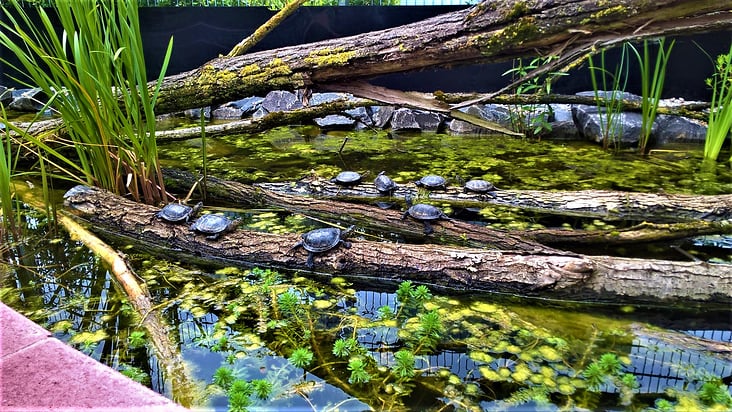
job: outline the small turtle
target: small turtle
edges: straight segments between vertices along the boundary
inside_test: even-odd
[[[362,177],[359,173],[352,171],[343,171],[338,174],[335,178],[331,179],[331,182],[342,186],[351,187],[355,186],[360,183]]]
[[[378,192],[385,195],[391,195],[398,187],[396,183],[392,179],[385,175],[385,171],[381,171],[374,180],[374,184]]]
[[[442,210],[432,205],[419,203],[419,204],[412,205],[411,198],[407,196],[407,205],[408,209],[403,213],[402,220],[403,220],[408,216],[410,216],[416,220],[421,221],[424,226],[424,234],[428,235],[434,232],[433,228],[429,222],[441,219],[445,219],[449,220],[450,218],[442,212]]]
[[[232,231],[240,223],[241,219],[231,220],[225,216],[218,214],[205,214],[197,219],[191,226],[189,230],[207,235],[206,238],[212,240],[216,240],[222,234]]]
[[[441,176],[435,175],[426,175],[419,180],[415,182],[415,185],[419,187],[423,187],[429,190],[435,190],[439,189],[447,191],[447,183],[446,179]]]
[[[355,226],[351,226],[343,231],[337,228],[324,228],[312,230],[302,235],[302,240],[297,243],[290,249],[291,251],[299,247],[303,247],[308,253],[308,257],[306,262],[306,266],[311,269],[314,265],[313,257],[317,253],[322,253],[334,248],[341,244],[347,248],[351,248],[351,243],[343,239],[353,230]]]
[[[496,194],[494,193],[497,188],[491,183],[487,181],[479,179],[469,180],[471,181],[466,182],[463,188],[464,194],[469,192],[476,193],[482,195],[488,195],[497,198]]]
[[[204,203],[200,202],[193,207],[180,203],[174,202],[166,205],[154,215],[158,218],[168,222],[175,223],[183,221],[188,222],[190,218],[194,217],[202,207]]]

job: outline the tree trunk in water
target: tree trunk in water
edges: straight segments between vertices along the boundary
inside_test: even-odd
[[[651,2],[636,0],[619,3],[594,0],[532,1],[517,0],[501,2],[485,1],[471,8],[442,15],[404,26],[348,37],[254,53],[231,58],[223,57],[214,59],[194,70],[167,77],[163,83],[155,110],[160,114],[221,103],[278,89],[317,88],[328,89],[329,84],[365,79],[384,74],[411,71],[434,67],[503,61],[530,55],[553,55],[558,57],[552,67],[569,64],[592,50],[624,41],[666,35],[729,29],[732,25],[728,13],[730,6],[729,0],[720,1],[662,0]]]
[[[407,280],[465,291],[488,291],[593,300],[650,301],[677,300],[732,302],[732,267],[698,262],[680,262],[589,257],[558,252],[553,256],[545,249],[544,254],[431,245],[400,244],[353,239],[351,248],[339,247],[316,255],[314,273],[348,277],[357,281],[383,282]],[[65,194],[65,206],[92,225],[93,230],[133,240],[137,245],[169,255],[174,252],[184,259],[202,258],[242,266],[264,265],[281,269],[305,269],[307,253],[301,249],[291,249],[300,239],[298,234],[280,235],[238,229],[214,241],[191,232],[187,226],[166,223],[155,218],[156,208],[135,203],[101,190],[78,186]]]
[[[525,191],[497,191],[495,200],[484,195],[466,194],[450,188],[447,192],[433,192],[430,197],[460,207],[485,207],[495,204],[523,208],[535,212],[568,216],[578,216],[607,219],[611,217],[645,221],[637,225],[622,229],[590,231],[551,229],[506,232],[455,220],[439,222],[439,240],[466,246],[483,247],[487,245],[506,250],[521,249],[536,253],[541,249],[534,241],[545,245],[610,244],[623,244],[678,239],[709,234],[732,233],[732,226],[723,221],[713,222],[698,220],[684,221],[692,216],[702,216],[711,211],[722,210],[725,202],[732,201],[732,196],[662,196],[663,205],[653,204],[659,195],[649,194],[601,191],[557,192]],[[413,237],[421,237],[421,226],[410,220],[402,220],[402,211],[382,210],[371,205],[374,201],[401,202],[407,194],[415,195],[415,187],[399,189],[391,200],[382,196],[369,184],[362,184],[353,189],[339,188],[327,180],[306,178],[296,182],[249,185],[210,177],[206,181],[208,200],[229,204],[248,205],[252,207],[271,206],[281,207],[289,211],[327,220],[337,216],[340,221]],[[187,172],[165,169],[166,185],[173,190],[185,193],[198,179]],[[683,223],[649,223],[656,219],[670,221],[675,213],[681,214]],[[621,212],[608,210],[621,201],[628,206]],[[660,211],[653,215],[647,210]],[[531,200],[530,194],[536,196],[536,200]],[[582,210],[573,210],[580,205]]]

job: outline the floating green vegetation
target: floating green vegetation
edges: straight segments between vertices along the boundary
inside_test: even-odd
[[[463,301],[436,296],[425,286],[402,281],[385,305],[368,309],[358,303],[365,295],[354,290],[342,278],[323,285],[301,277],[288,278],[272,270],[224,268],[216,272],[220,279],[202,284],[194,277],[179,286],[180,292],[170,298],[171,308],[193,314],[194,319],[214,319],[214,323],[194,339],[197,347],[221,354],[222,363],[214,374],[205,378],[210,382],[207,392],[212,397],[227,397],[230,410],[245,408],[309,407],[318,410],[347,405],[359,409],[400,410],[417,408],[412,396],[418,389],[421,402],[434,397],[427,407],[478,408],[482,403],[491,402],[507,407],[533,402],[571,408],[595,408],[601,400],[601,388],[611,385],[617,389],[617,405],[640,405],[633,393],[638,387],[635,376],[628,372],[629,358],[622,352],[628,348],[626,341],[613,339],[616,331],[595,330],[589,340],[578,341],[525,320],[503,306],[485,301]],[[451,350],[447,348],[466,348],[465,354],[475,366],[471,373],[456,373],[440,361]],[[711,387],[705,396],[726,402]],[[692,396],[685,392],[678,397]]]
[[[359,290],[341,277],[324,282],[265,269],[248,270],[234,267],[184,269],[173,262],[138,255],[129,248],[129,258],[181,340],[184,359],[199,359],[197,379],[207,382],[206,396],[214,403],[228,402],[230,410],[265,408],[352,409],[363,410],[468,409],[517,407],[526,403],[552,405],[565,409],[623,405],[629,408],[729,408],[730,400],[720,379],[693,365],[680,365],[680,375],[688,389],[678,386],[659,401],[638,399],[637,379],[631,372],[629,350],[632,338],[626,323],[588,314],[580,315],[568,310],[555,313],[529,305],[509,307],[483,297],[479,300],[442,297],[426,286],[405,282],[394,287],[393,293]],[[72,243],[44,237],[37,255],[28,257],[28,262],[40,262],[46,253],[69,253],[70,259],[53,265],[41,265],[33,276],[16,271],[9,274],[0,292],[3,302],[13,304],[77,347],[95,357],[109,347],[120,349],[112,361],[127,375],[145,383],[151,376],[146,334],[138,328],[140,319],[112,286],[105,269],[96,267],[94,255]],[[467,370],[453,367],[468,364]]]
[[[322,177],[333,177],[340,170],[370,171],[372,177],[384,169],[398,183],[402,184],[416,180],[427,173],[444,175],[451,185],[459,185],[459,179],[480,178],[493,182],[499,189],[577,190],[592,189],[700,194],[719,194],[732,192],[732,172],[723,164],[701,165],[702,151],[690,151],[688,146],[678,151],[669,150],[652,152],[646,159],[632,152],[607,152],[594,144],[578,142],[560,143],[519,139],[493,135],[459,136],[440,134],[389,135],[384,132],[355,131],[320,134],[306,128],[280,128],[261,134],[232,136],[222,139],[208,139],[209,173],[215,176],[243,182],[294,181],[313,171]],[[185,142],[165,145],[159,151],[164,164],[194,171],[200,169],[200,139],[193,139]]]

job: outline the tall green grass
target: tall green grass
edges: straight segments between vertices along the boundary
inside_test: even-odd
[[[706,84],[712,88],[712,97],[704,150],[704,159],[716,160],[718,157],[724,142],[727,138],[732,128],[732,44],[729,51],[726,55],[719,55],[715,62],[715,70],[713,76],[706,80]],[[732,161],[732,154],[729,159]]]
[[[666,69],[670,53],[675,43],[675,39],[671,41],[667,48],[665,46],[665,38],[661,38],[658,42],[658,50],[652,72],[651,71],[650,40],[644,40],[643,45],[643,55],[634,45],[627,43],[636,56],[638,61],[641,75],[641,112],[642,116],[641,133],[639,140],[639,151],[643,154],[647,153],[653,125],[655,120],[659,103],[661,98],[666,75]]]
[[[11,187],[12,178],[15,171],[15,162],[18,157],[13,155],[14,149],[12,143],[14,143],[7,125],[6,127],[7,122],[2,121],[3,128],[1,138],[2,147],[0,147],[0,209],[2,212],[2,225],[0,225],[0,237],[4,240],[8,240],[8,234],[14,231],[15,227],[15,218],[16,214],[14,208],[13,193]],[[2,115],[2,119],[6,119],[5,108],[0,105],[0,110]]]
[[[27,77],[17,80],[29,86],[40,87],[50,98],[50,105],[60,113],[71,140],[80,169],[65,169],[73,173],[80,171],[80,178],[90,184],[102,187],[119,194],[130,193],[135,199],[157,204],[165,198],[165,189],[159,164],[155,135],[154,106],[172,49],[172,38],[169,45],[156,86],[149,92],[140,32],[137,3],[124,1],[68,0],[55,0],[52,10],[57,14],[63,31],[59,34],[53,26],[51,17],[40,7],[35,8],[41,22],[37,27],[17,0],[1,7],[7,20],[0,25],[0,43],[13,53],[20,63],[16,69]],[[44,152],[57,157],[51,163],[70,164],[69,159],[50,146]]]
[[[611,143],[617,147],[617,141],[622,134],[622,123],[620,118],[623,110],[622,96],[627,84],[629,65],[625,46],[623,47],[620,58],[612,71],[608,67],[605,48],[600,51],[599,61],[597,65],[591,55],[588,59],[589,70],[599,117],[601,133],[603,137],[603,148],[608,149]]]

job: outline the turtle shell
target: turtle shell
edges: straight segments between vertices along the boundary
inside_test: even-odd
[[[442,210],[434,206],[426,204],[417,204],[410,207],[407,212],[412,217],[418,220],[436,220],[443,217],[446,217],[442,211]]]
[[[418,181],[414,183],[419,186],[431,189],[441,188],[445,189],[447,187],[447,183],[446,179],[441,176],[437,175],[427,175],[423,177]]]
[[[464,187],[465,191],[469,191],[477,193],[485,193],[490,191],[495,190],[495,186],[491,183],[484,180],[477,179],[466,182]]]
[[[343,171],[338,174],[332,181],[337,184],[346,185],[354,185],[359,183],[362,177],[359,173],[352,171]]]
[[[338,245],[341,239],[341,231],[337,228],[323,228],[312,230],[302,235],[302,246],[308,251],[317,253],[326,251],[331,249]]]
[[[386,172],[382,171],[377,176],[374,181],[374,184],[377,190],[382,193],[389,193],[397,189],[397,184],[390,178],[384,174]]]
[[[215,214],[206,214],[197,219],[191,226],[190,229],[196,231],[207,234],[215,234],[223,232],[229,229],[232,221],[223,215]]]
[[[179,203],[174,202],[166,205],[156,214],[157,217],[169,222],[179,222],[185,220],[187,221],[190,217],[196,213],[202,204],[200,203],[193,207]]]

